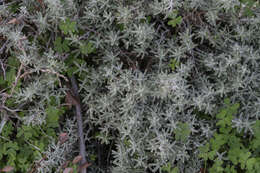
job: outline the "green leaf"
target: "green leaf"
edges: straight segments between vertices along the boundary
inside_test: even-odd
[[[76,29],[76,23],[75,21],[73,22],[72,23],[68,17],[66,20],[61,22],[59,26],[59,27],[64,34],[66,35],[70,32],[72,33],[76,32],[77,27]]]
[[[219,130],[220,133],[224,134],[228,134],[232,131],[232,127],[228,126],[224,127],[226,126],[221,126]],[[226,122],[225,124],[227,124]]]
[[[171,164],[169,161],[166,165],[161,168],[163,172],[164,171],[168,173],[178,173],[179,171],[178,167],[172,168]]]
[[[260,145],[260,138],[256,138],[251,141],[251,145],[249,145],[253,148],[251,149],[259,149]]]
[[[229,98],[225,98],[224,101],[225,105],[228,105],[226,106],[230,105],[231,102]]]
[[[238,103],[233,104],[231,107],[228,108],[228,113],[232,115],[236,114],[238,109],[240,106],[240,104]]]
[[[176,60],[178,59],[173,58],[172,60],[171,58],[170,65],[170,66],[173,72],[175,70],[177,66],[178,68],[180,66],[180,62],[178,61]]]
[[[1,161],[5,152],[3,149],[4,148],[3,145],[0,145],[0,159]],[[1,140],[0,143],[2,142]]]
[[[168,163],[161,168],[163,170],[161,171],[165,171],[169,173],[170,173],[171,169],[171,165],[169,161]]]
[[[228,105],[226,108],[221,110],[219,114],[216,115],[217,119],[219,119],[216,125],[219,126],[220,126],[220,132],[225,134],[229,134],[232,129],[232,122],[233,116],[236,112],[237,113],[238,108],[240,107],[239,103],[234,104],[230,106],[230,101],[229,99],[225,99],[225,104]]]
[[[209,143],[208,143],[205,145],[200,147],[199,150],[200,152],[199,157],[205,159],[203,160],[207,161],[209,157],[208,155],[209,149],[210,151]]]
[[[255,124],[254,124],[252,128],[254,133],[254,137],[256,137],[251,141],[251,145],[249,145],[253,148],[252,149],[256,150],[254,149],[260,148],[260,120],[257,120]]]
[[[180,24],[181,24],[182,20],[182,17],[180,16],[176,18],[169,21],[168,22],[167,24],[173,27],[173,28]]]
[[[16,68],[15,69],[19,67],[20,63],[18,59],[15,57],[12,56],[8,57],[8,62],[7,60],[8,65],[12,68]]]
[[[131,144],[130,140],[126,138],[123,140],[124,145],[128,148],[130,148]]]
[[[214,164],[213,165],[209,170],[210,173],[222,173],[224,170],[223,165],[222,167],[223,161],[221,160],[217,160],[219,159],[215,160]]]
[[[181,24],[182,21],[182,17],[180,16],[178,16],[178,11],[176,10],[175,9],[169,17],[171,20],[169,20],[167,24],[173,27],[173,28],[177,26],[175,25]]]
[[[16,72],[15,68],[13,68],[9,69],[6,73],[6,80],[9,86],[11,86],[14,81],[16,77]]]
[[[62,43],[62,39],[61,37],[57,37],[54,43],[54,50],[58,52],[59,53],[64,53],[69,51],[70,50],[69,46],[69,42],[68,40],[64,40]]]
[[[64,112],[64,111],[53,106],[48,106],[46,110],[47,117],[46,119],[48,127],[58,127],[59,123],[58,125],[59,116],[63,114]]]
[[[214,160],[215,157],[217,153],[217,150],[214,150],[210,151],[208,155],[210,160]]]
[[[210,145],[208,142],[206,145],[199,148],[200,153],[199,156],[201,159],[202,157],[204,161],[207,161],[208,159],[213,160],[216,155],[216,150],[210,150]]]
[[[241,139],[236,136],[234,135],[236,134],[231,134],[227,136],[228,144],[230,148],[242,148],[243,146],[241,143]]]
[[[92,43],[90,42],[86,43],[82,43],[84,44],[80,45],[80,49],[81,53],[86,55],[89,54],[90,54],[95,51],[95,48],[94,48]]]
[[[214,136],[214,138],[212,139],[210,139],[210,143],[213,150],[217,150],[218,151],[221,147],[222,146],[226,143],[227,143],[227,140],[225,135],[215,133]]]
[[[52,128],[47,128],[46,133],[48,136],[56,137],[57,136],[54,129]],[[50,126],[49,124],[48,127]]]
[[[11,13],[13,13],[13,14],[17,12],[17,10],[18,12],[21,6],[21,4],[17,2],[18,3],[14,3],[12,4],[7,6]]]
[[[171,172],[172,173],[178,173],[179,171],[178,167],[176,167],[172,169]]]
[[[54,43],[54,50],[60,53],[64,52],[63,51],[62,45],[62,41],[61,37],[57,37]]]
[[[177,128],[174,132],[175,132],[175,139],[182,142],[187,142],[188,136],[189,138],[190,132],[191,132],[188,124],[186,123],[178,123]]]
[[[260,138],[260,120],[257,120],[254,124],[252,128],[254,133],[254,135],[255,137]]]
[[[124,29],[124,24],[117,24],[116,26],[118,27],[120,31],[123,31]]]
[[[239,156],[239,161],[241,165],[241,168],[244,169],[245,169],[247,160],[248,160],[251,155],[251,152],[247,151],[249,152],[246,152],[244,151],[240,153]]]
[[[11,122],[7,122],[4,127],[2,131],[1,135],[7,138],[10,136],[8,135],[11,135],[13,133],[14,127],[13,127]]]
[[[220,119],[224,119],[226,117],[227,111],[226,109],[222,109],[221,112],[216,115],[217,118]]]
[[[74,33],[76,30],[76,22],[74,21],[75,22],[71,22],[69,26],[69,30]]]
[[[5,84],[6,82],[4,79],[4,78],[1,74],[0,79],[0,86]]]
[[[246,166],[249,171],[253,171],[254,168],[256,164],[258,164],[260,163],[257,163],[257,159],[255,158],[251,158],[247,160],[246,165]]]
[[[228,152],[228,157],[230,161],[233,161],[231,162],[235,165],[237,165],[239,160],[239,155],[242,154],[243,151],[239,148],[230,148],[230,150]]]
[[[227,166],[224,171],[224,172],[229,173],[237,173],[237,171],[236,171],[234,166],[227,165]]]
[[[12,141],[5,143],[7,149],[12,149],[16,151],[20,149],[19,148],[17,142],[10,142]]]
[[[22,136],[23,135],[23,131],[22,128],[18,128],[17,130],[17,134],[16,137],[18,138]]]
[[[97,158],[97,155],[93,154],[90,154],[90,160],[94,162]]]
[[[30,132],[25,132],[24,135],[25,139],[27,140],[31,138],[32,137],[32,133]]]
[[[150,23],[152,18],[151,16],[147,16],[146,19],[148,23]]]
[[[64,40],[63,45],[62,43],[62,48],[64,52],[69,52],[70,51],[69,44],[69,40]]]
[[[9,98],[6,100],[6,104],[9,108],[10,107],[16,106],[16,102],[15,104],[16,99],[14,98]]]
[[[250,6],[246,6],[243,12],[243,15],[247,17],[251,17],[254,16],[254,12],[252,10]]]
[[[70,67],[67,71],[68,76],[71,77],[74,73],[74,72],[78,70],[78,68],[74,66],[72,67]]]

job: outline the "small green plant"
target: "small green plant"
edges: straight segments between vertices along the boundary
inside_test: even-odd
[[[259,131],[260,125],[260,120],[256,121],[253,127],[255,135],[253,139],[249,138],[244,139],[243,135],[237,132],[236,129],[232,128],[232,120],[234,115],[236,114],[239,107],[239,103],[231,104],[229,99],[224,99],[225,106],[216,116],[218,120],[216,126],[217,124],[218,130],[214,134],[212,139],[202,147],[200,149],[200,156],[205,162],[205,169],[209,163],[208,168],[210,173],[224,173],[222,172],[236,173],[242,170],[247,173],[259,173],[260,169],[260,155],[256,151],[260,144],[260,135]]]
[[[15,129],[13,124],[9,121],[5,126],[1,134],[0,144],[0,168],[8,165],[13,167],[16,172],[25,172],[29,170],[35,160],[40,156],[42,156],[44,151],[48,145],[50,137],[56,138],[55,129],[50,127],[44,126],[33,126],[35,127],[23,125]]]
[[[178,173],[179,171],[178,167],[176,167],[172,168],[171,163],[167,163],[166,165],[161,168],[163,172],[164,171],[166,173]]]
[[[170,66],[172,71],[173,71],[178,67],[180,66],[180,62],[175,58],[174,58],[170,60]]]
[[[169,17],[171,20],[168,21],[168,25],[172,26],[173,28],[180,24],[181,24],[182,20],[182,17],[180,16],[178,16],[178,11],[176,10],[175,9]]]
[[[64,34],[66,35],[70,33],[71,31],[71,33],[75,33],[77,30],[76,26],[76,22],[74,21],[72,22],[68,17],[66,20],[61,22],[59,26],[60,30],[63,31]]]
[[[69,41],[67,40],[62,41],[62,38],[61,37],[57,37],[54,43],[54,50],[58,52],[59,53],[65,53],[69,51],[70,50],[69,45]]]
[[[92,53],[96,50],[95,49],[92,43],[90,42],[83,42],[82,45],[80,45],[79,49],[80,47],[80,52],[85,55],[87,55]]]
[[[243,15],[249,17],[255,16],[254,15],[253,9],[252,11],[253,6],[255,6],[259,8],[259,2],[258,2],[255,0],[240,0],[241,4],[244,5],[245,5],[243,12]]]
[[[43,157],[45,149],[49,144],[50,139],[57,139],[57,134],[56,130],[59,125],[59,121],[60,117],[66,110],[62,107],[60,108],[51,101],[45,110],[46,114],[46,123],[38,126],[27,125],[21,124],[15,122],[11,119],[6,123],[0,135],[0,168],[3,168],[7,166],[11,166],[15,172],[26,172],[30,170],[35,160],[36,160],[40,157]],[[21,119],[25,116],[26,112],[22,111],[18,113],[18,114]]]

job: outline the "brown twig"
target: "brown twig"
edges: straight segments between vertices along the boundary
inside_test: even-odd
[[[6,79],[6,74],[5,70],[4,65],[1,59],[0,58],[1,67],[3,72],[3,77],[5,81]]]
[[[70,79],[72,88],[71,88],[74,99],[78,101],[76,102],[74,102],[75,107],[75,111],[77,120],[78,128],[79,141],[80,149],[80,155],[82,156],[81,165],[85,165],[86,163],[86,152],[84,136],[83,131],[82,111],[78,90],[78,85],[74,75],[72,75],[72,77]],[[83,166],[81,170],[80,168],[80,173],[86,173],[86,167]]]
[[[40,69],[41,72],[49,73],[54,74],[58,77],[59,77],[63,78],[66,82],[70,81],[63,75],[58,73],[59,72],[52,71],[49,69]],[[35,71],[31,70],[33,71],[28,71],[23,73],[20,77],[20,79],[21,79],[30,74],[35,72],[37,71]],[[59,84],[61,87],[61,83],[59,80]]]
[[[18,119],[18,120],[22,120],[21,119],[17,113],[17,112],[21,110],[17,109],[14,110],[9,108],[3,105],[0,105],[0,111],[3,111],[4,110],[14,115],[14,117]]]
[[[84,163],[84,164],[80,166],[78,170],[81,171],[85,170],[83,169],[87,170],[85,169],[92,165],[91,163],[86,163],[88,162]]]
[[[6,46],[8,42],[7,40],[3,45],[0,50],[0,54],[2,54],[3,53]]]
[[[14,113],[21,110],[18,109],[16,109],[14,110],[9,108],[3,105],[0,105],[0,110],[3,109],[4,109],[9,112]]]

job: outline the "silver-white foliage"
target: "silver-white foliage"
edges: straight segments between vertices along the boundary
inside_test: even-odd
[[[27,0],[23,2],[20,14],[26,19],[33,21],[38,31],[42,33],[51,32],[50,42],[54,40],[58,31],[59,22],[67,18],[75,20],[80,29],[87,32],[86,36],[96,48],[97,52],[92,58],[99,63],[94,67],[85,63],[75,63],[78,69],[74,73],[79,76],[79,91],[85,108],[84,113],[84,123],[93,127],[99,127],[100,134],[97,138],[107,144],[114,141],[116,146],[112,153],[113,165],[110,172],[132,172],[161,171],[161,167],[169,162],[179,167],[180,171],[185,173],[198,172],[201,167],[201,162],[198,158],[198,148],[213,134],[215,123],[199,119],[198,114],[202,113],[214,117],[223,103],[223,97],[229,97],[234,102],[239,102],[241,106],[233,121],[233,125],[237,130],[252,133],[251,125],[258,119],[260,114],[259,101],[259,94],[260,75],[259,66],[260,56],[258,48],[260,44],[259,20],[260,12],[255,10],[255,17],[248,18],[235,15],[235,8],[240,5],[239,0],[162,0],[142,1],[104,0],[91,0],[82,2],[72,1],[48,0],[43,2],[46,6],[46,13],[28,14],[32,1]],[[24,25],[6,25],[0,29],[0,34],[8,39],[7,50],[15,52],[16,57],[29,68],[32,79],[24,82],[23,88],[13,94],[17,103],[45,103],[50,96],[61,99],[64,95],[64,88],[59,88],[54,84],[58,79],[57,74],[66,71],[67,67],[60,61],[62,55],[55,54],[49,45],[39,45],[37,40],[29,41],[24,37],[23,29]],[[48,159],[42,163],[41,172],[48,172],[53,167],[61,165],[66,158],[65,154],[72,151],[71,145],[76,141],[75,122],[66,125],[70,136],[68,144],[60,145],[52,143],[46,152]],[[24,120],[26,124],[40,124],[44,122],[43,108],[33,104]],[[187,123],[191,133],[185,141],[177,141],[174,136],[179,123]],[[167,25],[168,16],[176,9],[184,21],[174,29]],[[189,18],[195,16],[194,9],[201,13],[202,23],[198,24]],[[81,44],[81,38],[71,34],[65,37],[77,45]],[[170,66],[170,59],[175,59],[180,63],[173,72]],[[8,17],[6,10],[5,6],[0,6],[0,15]],[[148,15],[153,19],[148,22]],[[6,24],[11,18],[3,22]]]

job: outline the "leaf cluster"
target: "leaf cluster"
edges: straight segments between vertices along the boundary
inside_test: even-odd
[[[221,109],[217,116],[217,122],[216,124],[218,128],[217,132],[214,133],[213,138],[210,139],[210,141],[200,148],[200,156],[205,162],[205,166],[211,173],[216,172],[220,173],[225,172],[229,172],[236,173],[242,171],[249,173],[255,173],[259,172],[260,155],[258,150],[259,144],[259,130],[260,120],[256,121],[253,127],[254,131],[254,136],[245,139],[242,134],[237,132],[236,129],[232,128],[232,120],[237,112],[240,105],[237,103],[231,104],[229,99],[224,99],[225,107]]]

